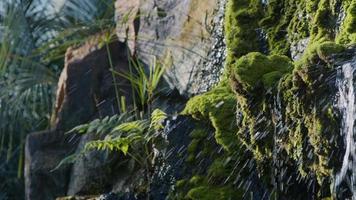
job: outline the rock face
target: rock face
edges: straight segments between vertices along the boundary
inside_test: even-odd
[[[59,196],[63,196],[67,193],[68,185],[70,178],[70,168],[65,167],[55,171],[51,171],[58,165],[60,161],[74,151],[80,138],[76,137],[72,138],[67,137],[63,134],[74,126],[102,116],[112,115],[118,112],[117,108],[116,93],[110,68],[114,67],[115,70],[125,72],[128,68],[128,59],[126,45],[117,40],[107,45],[111,54],[113,66],[111,67],[109,63],[108,54],[105,46],[99,46],[101,35],[97,35],[80,47],[67,49],[65,66],[59,80],[55,110],[53,116],[52,130],[38,133],[29,134],[26,141],[26,161],[25,166],[26,188],[26,199],[31,200],[42,200],[53,199]],[[131,89],[127,80],[116,78],[116,82],[121,87],[120,96],[124,96],[128,99],[131,99]],[[75,169],[72,173],[76,173]]]
[[[130,6],[134,9],[124,10],[128,6],[126,0],[116,0],[118,35],[123,36],[122,24],[124,16],[130,16],[126,26],[128,33],[126,35],[130,44],[131,52],[133,52],[147,64],[151,64],[153,56],[160,58],[168,56],[172,58],[172,63],[168,68],[168,72],[165,78],[172,88],[178,89],[180,93],[188,96],[197,93],[205,91],[217,82],[221,73],[222,68],[225,57],[225,48],[223,35],[223,20],[224,16],[225,0],[208,0],[204,1],[194,0],[152,1],[154,0],[134,1],[130,2]],[[137,13],[136,22],[133,18],[132,13]],[[206,75],[215,76],[207,78]],[[135,40],[135,45],[131,43]]]
[[[141,181],[145,171],[136,164],[111,153],[90,152],[75,162],[73,166],[50,172],[64,157],[75,151],[80,152],[86,143],[100,138],[92,134],[81,137],[67,137],[64,132],[76,125],[97,118],[118,113],[117,92],[112,82],[119,83],[120,94],[130,99],[130,88],[127,81],[113,78],[109,68],[127,71],[127,56],[134,56],[149,66],[154,56],[162,59],[167,57],[171,60],[165,79],[172,90],[158,97],[152,106],[168,110],[172,113],[181,110],[186,102],[185,96],[207,92],[190,99],[178,117],[166,120],[165,133],[169,142],[169,147],[156,154],[163,156],[159,163],[152,171],[153,181],[149,188],[152,199],[269,199],[273,196],[277,199],[321,199],[334,198],[345,199],[352,196],[346,175],[341,174],[338,184],[338,194],[333,194],[334,174],[340,170],[345,149],[344,139],[339,134],[342,117],[334,101],[337,96],[336,82],[345,83],[345,77],[336,78],[342,66],[354,67],[356,50],[354,25],[356,4],[350,1],[306,1],[288,0],[280,4],[270,1],[229,0],[225,11],[226,0],[116,0],[117,40],[109,45],[114,65],[110,66],[107,53],[97,37],[78,48],[69,49],[66,55],[66,65],[60,78],[52,129],[46,132],[29,134],[26,145],[26,199],[51,199],[63,195],[84,196],[117,193],[124,194],[121,199],[141,199],[134,196],[143,192]],[[227,70],[218,86],[208,91],[220,79],[225,61]],[[351,160],[344,159],[346,171]],[[349,92],[350,85],[341,89]]]

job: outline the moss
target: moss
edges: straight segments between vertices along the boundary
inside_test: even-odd
[[[328,63],[329,57],[333,55],[334,54],[340,53],[344,51],[345,51],[346,48],[343,45],[337,44],[333,42],[325,42],[323,43],[322,43],[318,46],[317,51],[318,56],[327,63]]]
[[[208,176],[214,179],[220,179],[228,177],[231,172],[229,171],[230,167],[229,165],[228,167],[228,159],[224,158],[217,158],[210,166],[208,170]]]
[[[232,91],[229,88],[227,84],[221,82],[221,84],[209,92],[205,93],[206,94],[196,96],[190,99],[182,113],[184,115],[190,115],[199,120],[209,120],[211,124],[215,129],[215,136],[217,143],[223,146],[225,150],[230,150],[234,145],[236,139],[235,135],[236,129],[236,122],[234,111],[236,107],[236,98]]]
[[[228,62],[234,62],[235,59],[250,52],[255,51],[260,51],[259,38],[257,30],[259,28],[258,23],[263,15],[263,8],[260,0],[230,0],[227,5],[226,14],[225,24],[226,36],[226,40],[228,48]]]
[[[282,101],[285,106],[285,125],[288,129],[287,133],[288,137],[283,137],[283,147],[286,151],[289,157],[293,159],[298,165],[298,169],[300,174],[305,177],[311,173],[315,174],[319,184],[321,185],[329,183],[326,180],[332,176],[332,171],[331,166],[335,166],[334,162],[331,158],[331,149],[338,149],[332,142],[333,134],[338,131],[338,124],[333,109],[333,98],[330,93],[331,87],[324,85],[320,88],[320,84],[324,84],[326,76],[320,79],[320,74],[328,74],[331,70],[325,62],[322,66],[310,64],[311,60],[309,56],[308,62],[302,63],[300,67],[291,75],[283,78],[279,85],[279,89],[283,97]],[[309,55],[315,56],[319,58],[323,55],[331,54],[342,51],[344,47],[328,42],[316,46],[313,51],[314,53]],[[305,87],[306,82],[309,86]],[[304,95],[295,95],[299,93]],[[311,80],[307,82],[304,80]]]
[[[282,72],[278,71],[272,71],[274,72],[267,73],[262,76],[262,79],[263,85],[269,88],[273,87],[282,77],[284,74]]]
[[[194,176],[189,180],[189,184],[196,186],[201,184],[205,183],[205,181],[204,177],[196,175]]]
[[[346,13],[346,17],[344,21],[343,22],[340,33],[338,35],[336,41],[341,44],[347,44],[356,43],[356,3],[355,1],[349,2],[350,1],[345,1],[344,8],[345,6]]]
[[[198,147],[200,140],[194,139],[193,139],[189,145],[187,149],[188,153],[195,153],[198,148]]]
[[[269,0],[267,6],[263,6],[260,0],[228,0],[225,23],[228,57],[225,72],[224,81],[210,92],[191,98],[182,114],[190,115],[201,121],[208,121],[215,129],[215,139],[226,151],[218,158],[214,157],[212,163],[205,174],[201,174],[195,182],[193,177],[185,186],[184,194],[182,199],[229,199],[229,195],[223,198],[225,194],[236,194],[239,190],[231,187],[230,182],[222,187],[221,183],[233,171],[226,159],[240,148],[248,151],[257,167],[257,172],[262,184],[268,188],[271,181],[271,169],[274,165],[273,156],[278,156],[291,177],[298,180],[281,180],[283,184],[288,181],[287,187],[296,187],[298,181],[317,181],[317,188],[324,188],[327,192],[319,193],[318,199],[329,196],[328,189],[332,175],[332,166],[336,166],[334,158],[330,159],[331,150],[337,148],[337,142],[332,142],[333,133],[337,132],[338,127],[337,116],[331,105],[325,105],[325,102],[333,102],[329,97],[331,89],[324,75],[329,74],[333,68],[332,59],[333,55],[345,51],[345,44],[351,44],[354,40],[355,2],[350,0],[345,1],[329,0],[307,0],[303,1],[295,0]],[[292,62],[289,58],[291,44],[295,44],[303,38],[309,38],[309,43],[302,58],[297,62]],[[206,132],[197,131],[190,134],[193,139],[189,149],[194,149],[198,146],[202,146],[204,156],[209,156],[209,147],[203,147]],[[343,8],[347,11],[346,19],[341,28],[340,33],[336,34],[336,22],[339,3],[343,4]],[[262,48],[264,44],[261,40],[260,33],[267,33],[268,51]],[[236,152],[234,159],[239,160],[243,156]],[[277,155],[272,153],[276,147],[279,151]],[[194,161],[195,155],[191,154],[189,158]],[[226,79],[230,78],[230,87]],[[276,110],[276,100],[279,106]],[[238,111],[237,118],[234,111]],[[198,145],[197,140],[203,142]],[[335,44],[335,35],[338,39]],[[303,177],[299,179],[294,176]]]
[[[201,199],[208,200],[229,200],[240,199],[243,197],[242,196],[241,192],[239,192],[228,186],[219,187],[219,186],[212,187],[206,186],[201,186],[192,189],[188,192],[187,197],[188,198],[194,200],[203,200]]]
[[[176,187],[176,188],[180,189],[184,187],[188,184],[188,181],[185,179],[181,179],[183,180],[178,180],[175,185]]]
[[[260,81],[264,82],[267,88],[275,83],[270,81],[275,81],[278,73],[280,78],[284,74],[289,72],[293,69],[293,65],[289,58],[284,56],[274,55],[270,56],[266,56],[260,53],[256,52],[252,52],[244,56],[237,60],[233,67],[233,71],[232,75],[236,81],[238,81],[244,91],[251,91]],[[263,75],[270,74],[265,77],[267,79],[263,79]],[[270,79],[272,75],[274,79]]]
[[[190,133],[190,137],[194,139],[199,139],[206,138],[208,136],[208,132],[206,130],[200,129],[195,129]]]
[[[269,52],[272,54],[284,55],[289,56],[290,54],[290,46],[287,35],[288,33],[286,30],[293,18],[296,8],[297,8],[295,3],[289,0],[270,0],[267,6],[267,10],[263,19],[259,23],[262,28],[266,31],[267,35],[269,48]]]
[[[296,69],[297,71],[302,69],[303,68],[309,68],[314,66],[321,61],[325,64],[331,64],[332,59],[329,59],[335,54],[337,54],[342,52],[346,50],[346,47],[343,45],[334,43],[334,42],[329,41],[325,41],[323,42],[316,42],[309,46],[302,58],[296,64]],[[310,80],[305,80],[305,82],[310,82]]]

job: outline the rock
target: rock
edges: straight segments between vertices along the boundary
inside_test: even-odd
[[[305,38],[293,43],[292,43],[290,48],[291,54],[291,58],[295,61],[299,60],[304,53],[304,52],[308,45],[310,40],[310,38]]]
[[[59,163],[62,159],[71,154],[75,149],[80,138],[71,136],[64,135],[64,132],[79,124],[84,123],[95,118],[112,115],[118,112],[114,85],[107,52],[105,46],[100,46],[101,36],[97,35],[83,45],[77,48],[69,48],[66,53],[65,62],[65,66],[61,74],[59,81],[55,108],[52,120],[52,125],[51,130],[38,133],[29,134],[26,141],[25,181],[26,193],[26,199],[31,200],[41,200],[54,199],[59,196],[64,196],[67,192],[70,173],[70,168],[66,167],[51,172]],[[115,70],[123,72],[128,70],[128,58],[125,44],[116,40],[109,44],[109,48],[112,56],[112,62]],[[131,88],[128,81],[122,78],[115,78],[121,90],[120,96],[125,96],[127,100],[131,100]]]
[[[66,53],[65,66],[59,79],[55,109],[53,120],[53,126],[59,129],[69,129],[81,123],[86,122],[91,119],[114,114],[118,112],[118,108],[115,88],[113,82],[107,51],[105,47],[101,47],[100,43],[100,35],[88,41],[82,46],[78,48],[69,48]],[[116,71],[128,72],[128,55],[126,49],[126,45],[116,40],[109,45],[113,65]],[[117,87],[120,88],[118,96],[125,96],[126,100],[131,100],[131,88],[128,80],[116,76]]]
[[[138,9],[139,19],[139,27],[136,34],[135,41],[136,45],[129,45],[136,47],[135,51],[136,55],[148,65],[151,63],[154,56],[162,59],[169,56],[173,62],[168,67],[168,71],[165,78],[171,87],[178,89],[180,93],[188,96],[197,93],[207,90],[206,87],[208,80],[204,75],[209,74],[219,77],[223,66],[224,57],[223,26],[225,0],[208,0],[204,1],[194,0],[184,0],[161,1],[145,0],[147,1],[140,1],[139,7],[135,2],[134,10]],[[125,16],[120,7],[127,4],[127,0],[116,0],[116,6],[118,15]],[[216,63],[211,67],[206,68],[209,62]],[[210,71],[214,69],[218,73],[206,73],[206,71]],[[216,55],[219,61],[215,61],[212,55]],[[118,27],[121,27],[121,21],[117,20]],[[122,30],[118,30],[118,35],[122,36]],[[209,83],[208,87],[219,81],[215,80],[213,83]],[[125,26],[133,27],[133,24]],[[130,29],[128,34],[132,35]],[[205,86],[201,90],[201,85]]]
[[[137,174],[139,174],[139,170],[135,164],[127,157],[123,156],[117,152],[90,151],[76,161],[73,165],[67,193],[69,195],[100,194],[100,193],[113,191],[120,192],[130,190],[132,185],[136,180]],[[89,134],[82,137],[79,145],[77,149],[78,154],[82,150],[87,142],[94,140],[98,140],[99,138],[93,134]]]
[[[116,1],[115,4],[115,16],[117,23],[116,32],[119,39],[119,41],[124,42],[128,41],[127,42],[130,52],[133,54],[135,50],[136,36],[138,29],[137,25],[139,12],[140,0],[132,0],[128,1],[125,1],[123,4],[123,1]]]
[[[186,161],[187,155],[187,148],[191,140],[189,135],[193,131],[195,127],[194,120],[188,117],[178,116],[168,120],[166,122],[164,133],[167,137],[169,144],[167,148],[163,153],[161,159],[160,158],[154,174],[150,194],[152,199],[159,200],[163,200],[167,198],[169,190],[175,182],[183,177],[188,172],[185,168]]]
[[[54,199],[58,196],[62,195],[66,193],[70,170],[68,166],[55,171],[52,171],[65,156],[74,148],[72,143],[64,142],[66,141],[63,137],[63,133],[53,130],[51,131],[47,131],[29,134],[26,140],[25,155],[26,155],[25,162],[25,185],[26,199],[31,200],[41,200]]]

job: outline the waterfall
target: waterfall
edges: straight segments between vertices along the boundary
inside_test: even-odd
[[[342,167],[339,173],[336,174],[335,181],[335,191],[337,191],[340,185],[345,179],[349,186],[349,189],[353,192],[353,197],[352,199],[356,200],[356,154],[355,150],[356,145],[354,135],[354,126],[356,117],[355,102],[354,72],[356,68],[356,60],[352,61],[354,62],[349,62],[342,65],[337,78],[337,84],[339,92],[338,101],[338,106],[341,112],[342,116],[342,122],[340,130],[341,135],[344,139],[344,143],[346,146],[345,153],[343,158]]]

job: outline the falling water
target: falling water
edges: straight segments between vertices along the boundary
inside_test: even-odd
[[[355,153],[356,145],[354,135],[354,126],[356,117],[355,102],[354,74],[356,67],[356,60],[350,62],[343,65],[342,66],[338,75],[337,83],[339,92],[338,106],[342,114],[342,122],[340,131],[345,143],[346,147],[341,170],[336,176],[335,181],[335,188],[336,192],[341,183],[346,179],[347,184],[348,183],[349,187],[353,194],[353,200],[356,200],[356,151]],[[346,175],[351,174],[348,176]]]

